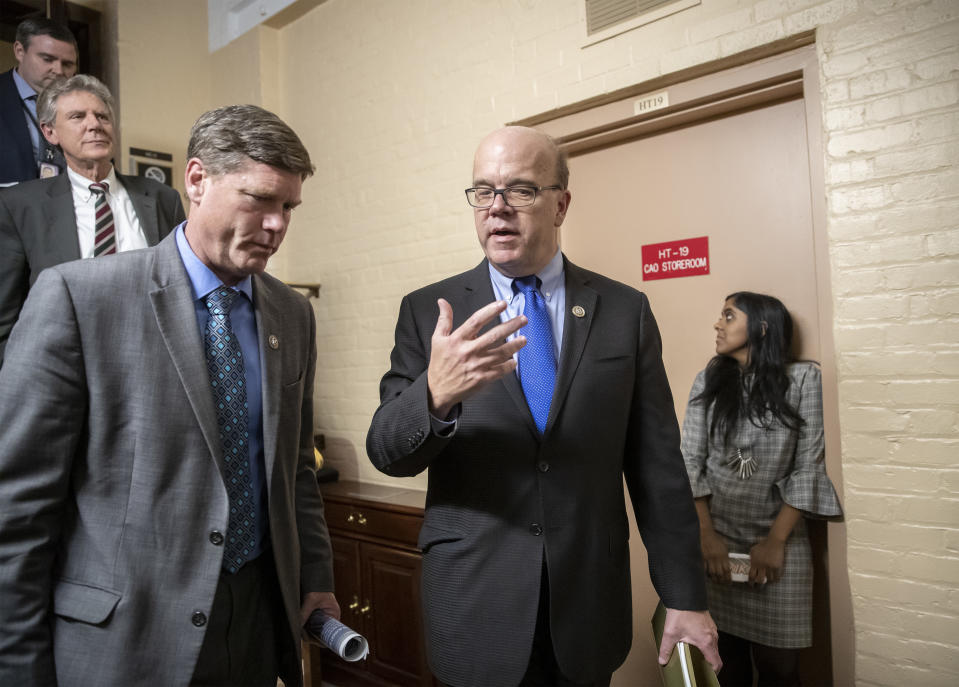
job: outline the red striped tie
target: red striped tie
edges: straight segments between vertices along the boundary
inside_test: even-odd
[[[94,257],[107,254],[117,253],[115,227],[113,214],[107,199],[108,183],[104,181],[90,184],[89,188],[96,196],[94,209],[95,213],[95,230]]]

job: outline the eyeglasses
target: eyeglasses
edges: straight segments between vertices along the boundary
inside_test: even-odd
[[[556,185],[542,187],[520,186],[514,186],[498,189],[487,187],[473,187],[465,190],[467,200],[472,207],[484,209],[490,207],[494,204],[496,195],[502,195],[504,202],[508,205],[515,208],[529,206],[533,204],[539,192],[547,190],[561,190],[562,186]]]

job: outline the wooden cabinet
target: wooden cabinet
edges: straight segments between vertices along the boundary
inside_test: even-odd
[[[364,635],[370,643],[370,654],[365,661],[350,663],[343,661],[327,650],[320,651],[323,680],[339,687],[400,685],[405,686],[435,685],[427,665],[423,643],[420,597],[421,557],[416,545],[423,518],[424,493],[412,490],[345,481],[321,485],[326,507],[326,518],[333,546],[336,595],[341,606],[343,622]]]

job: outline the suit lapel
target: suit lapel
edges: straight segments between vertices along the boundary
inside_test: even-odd
[[[43,205],[49,239],[46,244],[51,256],[48,264],[55,264],[81,259],[77,225],[71,185],[68,173],[64,173],[54,178],[47,188],[48,202]]]
[[[155,245],[159,240],[159,234],[158,217],[156,205],[156,198],[146,194],[136,177],[117,174],[118,179],[126,189],[131,201],[148,245]]]
[[[171,234],[155,248],[154,287],[150,294],[151,303],[160,332],[210,451],[215,458],[222,471],[222,460],[218,426],[210,386],[202,340],[198,330],[191,283],[180,258],[175,239],[175,232]]]
[[[563,340],[555,387],[546,429],[548,433],[565,401],[586,345],[595,312],[598,299],[598,293],[587,286],[587,279],[580,269],[568,261],[564,255],[566,291]],[[582,314],[577,316],[574,312]]]
[[[279,414],[282,379],[282,357],[277,350],[267,344],[271,336],[278,336],[282,345],[284,331],[281,315],[278,311],[276,304],[279,300],[270,294],[271,285],[265,280],[254,274],[253,281],[254,306],[257,328],[258,347],[260,355],[262,399],[263,403],[262,418],[264,462],[267,481],[267,493],[271,493],[270,487],[276,455],[276,450],[280,419]]]

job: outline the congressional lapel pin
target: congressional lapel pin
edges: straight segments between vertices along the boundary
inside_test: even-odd
[[[571,311],[574,316],[578,318],[584,317],[586,313],[585,309],[581,305],[576,305],[572,307]]]
[[[268,338],[268,342],[270,347],[275,350],[279,348],[279,340],[277,336],[271,333]]]

